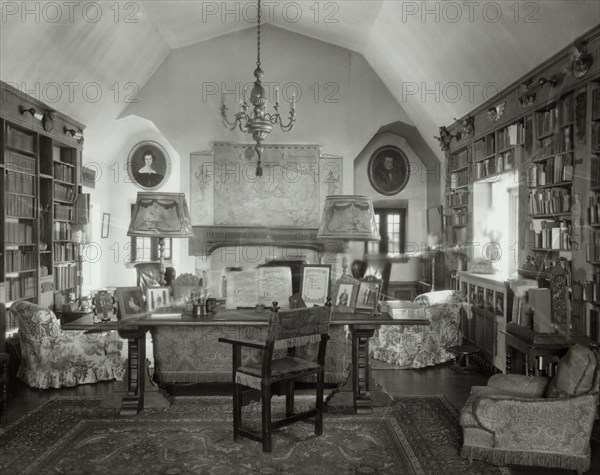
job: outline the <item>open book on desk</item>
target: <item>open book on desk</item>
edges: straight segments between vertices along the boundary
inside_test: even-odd
[[[292,294],[291,267],[262,267],[251,271],[232,272],[227,274],[226,309],[249,308],[254,308],[257,304],[261,304],[268,308],[272,307],[272,301],[277,301],[281,308],[289,308],[289,298]]]

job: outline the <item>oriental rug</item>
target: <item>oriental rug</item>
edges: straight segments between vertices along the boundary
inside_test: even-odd
[[[324,418],[324,434],[316,438],[312,424],[298,423],[276,430],[273,436],[273,453],[264,454],[260,443],[245,439],[238,443],[232,441],[231,397],[178,397],[170,409],[147,409],[135,417],[118,417],[113,410],[101,407],[101,398],[52,398],[14,423],[0,430],[0,473],[7,474],[216,474],[403,474],[490,475],[508,473],[505,469],[479,462],[470,463],[459,456],[462,441],[457,412],[443,396],[400,397],[390,406],[376,409],[372,415],[354,415],[351,408],[328,408]],[[260,424],[260,406],[254,403],[244,408],[243,420],[255,425]],[[280,416],[284,398],[274,398],[274,417]],[[296,404],[306,406],[312,400],[299,396]]]

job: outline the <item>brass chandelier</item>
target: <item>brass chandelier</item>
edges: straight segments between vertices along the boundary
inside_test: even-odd
[[[262,143],[273,129],[273,125],[279,125],[282,131],[287,132],[292,129],[296,118],[295,107],[295,94],[292,98],[288,123],[284,124],[279,113],[278,88],[275,88],[275,102],[274,106],[275,114],[267,113],[267,97],[262,82],[264,72],[261,67],[260,55],[261,25],[261,1],[258,0],[257,11],[257,66],[253,73],[255,80],[250,96],[250,102],[254,106],[253,111],[247,113],[248,105],[244,96],[240,106],[240,111],[235,116],[231,123],[228,119],[224,93],[221,108],[222,122],[232,131],[238,126],[241,131],[250,133],[256,144],[254,148],[258,157],[256,177],[262,176],[261,157],[264,150]]]

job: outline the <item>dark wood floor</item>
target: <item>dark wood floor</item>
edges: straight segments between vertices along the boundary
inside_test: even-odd
[[[463,406],[473,385],[484,385],[489,376],[477,372],[471,373],[459,373],[452,371],[450,364],[446,364],[418,370],[373,370],[371,374],[376,384],[376,389],[381,389],[380,393],[374,391],[374,398],[384,404],[389,397],[411,395],[444,395],[459,411]],[[19,382],[13,382],[9,388],[9,398],[0,415],[0,426],[4,427],[18,419],[47,399],[55,395],[68,396],[102,396],[110,394],[113,388],[114,382],[105,382],[55,390],[34,390]],[[570,473],[576,473],[559,470],[539,469],[528,467],[511,466],[511,475],[554,475]],[[600,439],[592,438],[592,466],[588,474],[600,473]],[[348,392],[336,394],[330,404],[351,404],[351,398]],[[596,434],[600,433],[597,429]]]

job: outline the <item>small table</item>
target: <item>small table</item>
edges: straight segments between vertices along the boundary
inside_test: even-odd
[[[463,372],[474,371],[479,368],[475,365],[470,363],[470,355],[478,353],[481,349],[477,346],[473,345],[458,345],[447,348],[447,351],[457,355],[457,360],[456,364],[451,367],[455,371],[461,371]]]
[[[525,356],[525,374],[530,376],[530,364],[536,362],[536,358],[544,357],[556,360],[563,356],[574,343],[574,342],[539,343],[529,342],[510,333],[500,330],[505,335],[505,339],[508,359],[509,357],[512,363],[507,365],[507,373],[510,372],[509,368],[513,369],[516,353],[517,352]],[[535,363],[534,376],[541,376],[539,365]]]

